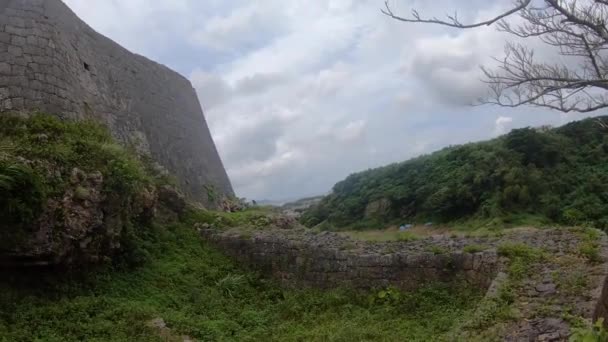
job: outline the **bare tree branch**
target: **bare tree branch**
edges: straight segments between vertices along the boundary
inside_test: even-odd
[[[457,13],[443,21],[434,17],[429,19],[422,18],[418,11],[412,9],[412,17],[405,17],[395,14],[389,4],[389,0],[385,0],[385,8],[381,12],[396,20],[411,23],[428,23],[463,29],[495,25],[498,30],[517,37],[521,43],[507,42],[505,46],[505,56],[499,59],[495,58],[498,67],[492,68],[483,67],[484,80],[489,86],[489,96],[479,100],[479,104],[494,104],[507,107],[515,107],[527,105],[549,108],[565,112],[576,112],[587,113],[608,107],[608,0],[525,0],[515,0],[511,9],[485,21],[465,25],[459,21]],[[530,45],[521,45],[529,39],[536,39],[553,48],[559,58],[548,60],[539,60]],[[517,13],[522,20],[520,24],[515,25],[508,19]]]
[[[382,13],[394,19],[405,22],[426,23],[438,24],[458,28],[474,28],[482,26],[489,26],[511,15],[516,13],[530,5],[531,0],[520,0],[518,5],[512,9],[503,13],[498,16],[488,20],[471,24],[463,24],[458,20],[456,12],[453,16],[446,16],[449,21],[439,20],[438,18],[422,19],[418,11],[412,10],[412,18],[407,18],[395,15],[390,6],[389,0],[385,0],[385,8],[381,10]]]

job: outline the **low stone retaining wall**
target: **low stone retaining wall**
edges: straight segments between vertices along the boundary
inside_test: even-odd
[[[433,282],[449,282],[463,279],[475,286],[488,288],[496,274],[499,259],[494,251],[486,251],[473,254],[469,253],[444,251],[440,253],[431,251],[414,253],[398,252],[387,254],[377,251],[361,248],[335,234],[317,236],[316,242],[309,239],[296,239],[296,235],[257,232],[252,237],[238,233],[217,234],[214,230],[206,230],[201,233],[209,241],[242,264],[255,269],[280,281],[283,285],[292,287],[297,286],[321,288],[349,287],[363,289],[392,286],[405,290],[413,290],[423,285]],[[329,241],[340,244],[340,246],[324,246],[323,243]],[[303,234],[309,238],[315,236]]]

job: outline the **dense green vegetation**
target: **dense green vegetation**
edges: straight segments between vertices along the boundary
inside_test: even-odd
[[[516,224],[534,219],[535,223],[558,223],[570,225],[591,224],[599,228],[608,229],[608,134],[592,118],[553,129],[541,129],[527,128],[514,130],[507,135],[488,141],[447,148],[438,152],[393,165],[354,174],[334,186],[333,193],[325,198],[321,204],[307,211],[303,217],[304,223],[312,227],[323,222],[330,227],[378,228],[377,225],[392,222],[451,222],[457,220],[487,220],[496,225]],[[379,215],[365,215],[368,205],[379,200],[388,201],[389,207]]]
[[[472,310],[481,294],[465,286],[456,289],[432,284],[416,292],[404,293],[388,289],[365,293],[343,289],[331,291],[285,290],[253,273],[240,269],[220,253],[205,245],[194,228],[197,223],[209,223],[216,227],[246,226],[259,227],[268,224],[267,210],[257,208],[237,213],[222,213],[191,209],[180,217],[160,214],[156,221],[140,220],[134,216],[133,201],[144,188],[167,181],[155,177],[145,163],[114,143],[107,131],[93,123],[64,122],[43,114],[28,118],[0,116],[0,238],[4,244],[13,236],[31,234],[27,227],[40,216],[41,209],[49,199],[59,198],[74,185],[70,181],[72,170],[77,168],[85,173],[100,172],[103,176],[104,195],[116,205],[105,207],[108,212],[122,214],[125,234],[121,241],[124,253],[88,269],[2,269],[0,280],[0,342],[39,341],[156,341],[177,340],[183,334],[204,341],[246,341],[271,340],[280,341],[435,340],[452,335],[457,326]],[[164,319],[171,331],[160,331],[147,324],[156,317]]]

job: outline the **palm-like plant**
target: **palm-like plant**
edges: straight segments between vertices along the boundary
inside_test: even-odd
[[[6,165],[9,157],[13,149],[12,145],[6,142],[0,142],[0,193],[8,191],[12,188],[14,183],[14,179],[11,175],[12,171],[8,170],[9,166],[10,165]]]
[[[14,151],[14,146],[7,142],[0,142],[0,193],[11,191],[21,180],[28,178],[26,177],[32,174],[30,168],[22,164],[11,161],[12,152]]]
[[[0,141],[0,161],[4,161],[5,160],[11,155],[14,150],[14,146],[10,143],[6,141]]]
[[[13,189],[21,180],[26,179],[31,175],[31,169],[26,166],[20,164],[16,164],[8,163],[4,165],[0,163],[0,193],[9,191]]]
[[[0,141],[0,229],[0,239],[6,239],[8,232],[12,232],[20,230],[30,225],[40,212],[44,198],[44,194],[41,181],[34,170],[26,164],[19,161],[15,158],[15,147],[10,142]]]

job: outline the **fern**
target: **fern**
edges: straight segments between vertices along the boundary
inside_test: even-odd
[[[216,286],[220,289],[224,296],[232,298],[242,290],[247,284],[247,279],[242,275],[235,275],[231,274],[227,276],[216,282]]]
[[[11,190],[14,186],[16,182],[16,174],[15,169],[16,164],[10,163],[8,161],[14,149],[13,145],[8,142],[4,141],[0,141],[0,192],[7,192]]]
[[[15,180],[10,177],[6,175],[2,174],[0,174],[0,193],[10,191],[13,187],[14,181]]]
[[[8,159],[12,154],[15,148],[14,147],[10,142],[4,141],[0,141],[0,161],[4,161]]]
[[[13,190],[16,185],[26,182],[31,179],[33,175],[31,169],[27,166],[17,163],[5,162],[4,165],[0,164],[0,192],[7,192]]]

